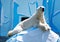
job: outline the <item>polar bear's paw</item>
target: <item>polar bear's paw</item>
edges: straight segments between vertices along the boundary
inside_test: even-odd
[[[41,29],[43,32],[51,30],[47,27],[45,26],[44,26],[42,27],[41,28]]]
[[[49,25],[47,24],[42,24],[44,25],[40,25],[39,28],[44,32],[45,31],[49,31],[50,29]]]
[[[11,30],[9,31],[7,36],[10,37],[13,35],[13,31]]]

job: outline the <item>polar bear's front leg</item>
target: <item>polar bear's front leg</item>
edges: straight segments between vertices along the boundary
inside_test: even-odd
[[[38,7],[37,12],[38,15],[37,18],[39,21],[39,26],[42,31],[48,31],[50,28],[48,24],[46,22],[44,15],[44,7]]]
[[[49,31],[51,29],[49,25],[47,24],[40,23],[40,25],[38,27],[44,32],[45,31]]]

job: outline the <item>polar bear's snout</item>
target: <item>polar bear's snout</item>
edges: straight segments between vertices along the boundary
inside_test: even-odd
[[[42,8],[43,13],[44,12],[44,8]]]
[[[44,6],[42,6],[40,7],[43,12],[44,12]]]

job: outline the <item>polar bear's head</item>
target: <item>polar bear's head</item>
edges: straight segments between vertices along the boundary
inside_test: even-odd
[[[44,6],[41,6],[37,8],[37,16],[38,14],[37,18],[40,22],[44,23]]]
[[[44,12],[44,8],[46,7],[43,6],[41,6],[37,8],[37,12],[38,16],[41,16],[39,17],[43,16]]]
[[[46,7],[43,6],[39,6],[37,9],[38,14],[39,13],[43,13],[44,12],[44,8]]]

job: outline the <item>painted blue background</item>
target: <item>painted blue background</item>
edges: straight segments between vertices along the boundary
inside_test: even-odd
[[[36,8],[39,6],[44,5],[45,7],[45,15],[47,23],[51,26],[53,31],[60,35],[60,7],[59,3],[60,5],[60,0],[1,0],[0,3],[0,21],[1,19],[0,24],[0,28],[1,26],[0,31],[0,36],[7,36],[8,31],[12,29],[20,22],[21,22],[21,18],[24,17],[28,17],[32,16],[33,13],[36,12]]]

